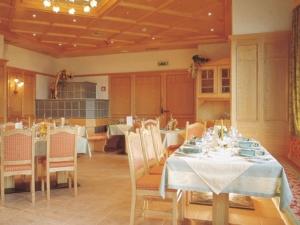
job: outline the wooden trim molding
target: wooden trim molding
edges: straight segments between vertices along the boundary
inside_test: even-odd
[[[45,76],[53,77],[56,75],[52,74],[49,74],[41,72],[36,72],[38,71],[29,70],[16,67],[8,66],[7,65],[7,69],[10,70],[14,70],[24,72],[31,73],[37,75],[37,74]],[[0,62],[1,64],[1,60]]]
[[[74,77],[85,77],[102,76],[125,76],[134,74],[137,75],[143,75],[151,73],[159,75],[162,74],[173,74],[185,72],[188,70],[186,69],[176,69],[172,70],[164,70],[158,71],[160,70],[146,71],[132,72],[112,73],[108,73],[90,74],[75,74]]]

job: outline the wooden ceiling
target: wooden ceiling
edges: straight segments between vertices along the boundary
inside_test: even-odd
[[[98,0],[99,6],[88,15],[80,13],[73,16],[62,12],[56,14],[50,10],[43,7],[42,0],[0,0],[0,31],[4,36],[6,41],[14,45],[41,52],[57,57],[90,55],[153,50],[192,48],[196,47],[201,43],[213,43],[226,41],[231,32],[231,0]]]

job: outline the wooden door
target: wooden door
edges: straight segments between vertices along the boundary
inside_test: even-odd
[[[184,128],[186,121],[194,122],[195,118],[195,81],[191,77],[186,71],[182,71],[182,72],[166,74],[166,82],[165,101],[166,111],[168,111],[168,114],[172,114],[173,118],[178,119],[178,127]]]
[[[110,79],[110,114],[112,118],[124,118],[129,115],[131,115],[131,76],[129,75],[126,75],[122,76],[111,76]]]
[[[160,114],[161,102],[161,76],[159,76],[159,74],[152,73],[154,74],[150,74],[140,75],[135,76],[135,114],[137,117],[146,118],[154,118],[159,116]]]

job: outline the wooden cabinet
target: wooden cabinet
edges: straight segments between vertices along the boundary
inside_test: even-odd
[[[229,119],[230,113],[230,106],[231,84],[230,61],[229,57],[224,59],[218,60],[210,62],[201,67],[200,71],[197,77],[196,86],[197,97],[196,104],[196,110],[197,120],[217,120],[222,118]]]
[[[197,94],[198,98],[210,98],[208,97],[216,98],[220,97],[224,98],[225,97],[229,98],[231,89],[230,86],[230,68],[229,63],[230,65],[230,60],[228,59],[224,59],[216,61],[215,61],[205,65],[200,69],[200,72],[197,78]]]
[[[245,35],[236,35],[231,38],[232,74],[232,89],[235,90],[232,94],[231,117],[232,124],[245,136],[252,137],[256,139],[273,154],[278,155],[285,155],[288,148],[289,130],[288,101],[288,90],[289,42],[290,35],[289,32],[270,33]]]

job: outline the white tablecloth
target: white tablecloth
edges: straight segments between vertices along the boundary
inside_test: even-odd
[[[38,156],[45,156],[47,151],[47,144],[46,139],[42,139],[40,138],[36,140],[35,151],[35,155]],[[89,152],[88,149],[88,142],[86,138],[84,137],[77,137],[77,153],[81,153],[86,154]]]
[[[126,135],[124,134],[132,128],[132,126],[124,124],[115,124],[113,125],[109,125],[108,127],[108,131],[109,135]]]
[[[244,168],[242,172],[235,179],[231,179],[231,182],[221,188],[221,193],[234,193],[252,196],[269,197],[280,195],[280,208],[285,209],[290,203],[292,198],[292,194],[283,168],[277,160],[270,155],[271,160],[265,161],[254,161],[248,168]],[[214,160],[207,159],[206,167],[201,165],[202,175],[194,171],[199,169],[192,166],[186,161],[194,161],[193,164],[201,163],[204,161],[200,158],[192,158],[192,156],[186,157],[175,153],[167,159],[163,172],[162,177],[160,190],[163,197],[167,188],[174,189],[179,189],[188,191],[207,192],[215,192],[202,176],[207,172],[206,177],[210,175],[210,183],[215,177],[216,179],[220,176],[226,177],[231,170],[232,169],[230,160],[223,159],[223,164],[224,163],[222,172],[212,172]],[[224,167],[227,163],[228,167]],[[210,165],[210,169],[206,168]]]
[[[163,142],[163,146],[166,148],[171,145],[175,145],[180,144],[184,142],[184,138],[181,134],[183,133],[183,130],[161,130],[161,135]]]

